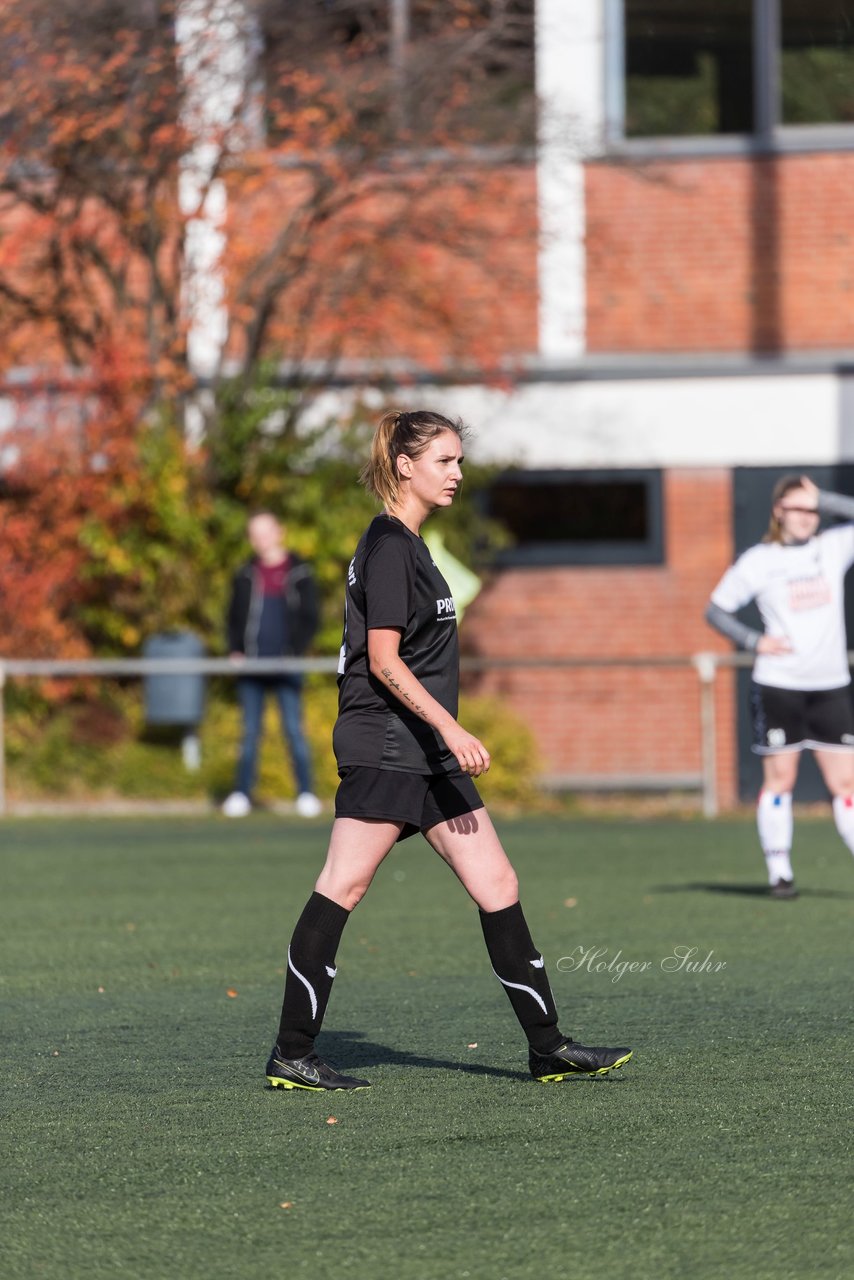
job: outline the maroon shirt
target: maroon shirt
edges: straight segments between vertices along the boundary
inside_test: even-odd
[[[259,561],[255,567],[260,576],[263,596],[258,628],[257,653],[259,657],[278,657],[287,650],[288,632],[285,594],[291,561],[288,555],[277,564],[265,564]]]

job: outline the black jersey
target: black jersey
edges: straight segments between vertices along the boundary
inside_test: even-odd
[[[438,733],[412,712],[368,671],[367,634],[371,628],[399,628],[403,631],[398,655],[436,701],[457,718],[459,654],[455,608],[448,586],[432,559],[425,542],[392,516],[376,516],[361,539],[348,571],[344,635],[339,666],[339,713],[333,735],[333,747],[339,768],[356,765],[424,774],[456,771],[459,765]]]

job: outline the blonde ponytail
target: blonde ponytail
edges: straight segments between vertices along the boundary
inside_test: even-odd
[[[400,410],[392,410],[383,415],[376,428],[372,441],[370,455],[360,474],[360,481],[366,489],[386,507],[394,507],[399,497],[399,482],[397,473],[396,460],[399,450],[394,450],[394,439],[402,414]]]

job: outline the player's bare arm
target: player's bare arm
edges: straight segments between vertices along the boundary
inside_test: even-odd
[[[385,678],[387,684],[398,696],[401,700],[406,702],[414,713],[427,721],[430,721],[426,711],[419,703],[411,698],[406,690],[394,677],[391,668],[386,666],[382,670],[380,674]]]
[[[433,698],[399,656],[401,633],[397,628],[374,628],[368,632],[368,659],[371,673],[384,684],[399,700],[440,734],[463,771],[475,777],[487,771],[490,765],[490,754],[479,740],[462,728],[446,709]]]

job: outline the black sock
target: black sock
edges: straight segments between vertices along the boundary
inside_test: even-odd
[[[320,1030],[335,976],[335,958],[340,938],[350,914],[345,908],[315,891],[309,899],[296,925],[288,951],[286,981],[277,1044],[282,1056],[289,1058],[303,1057],[312,1051],[315,1038]]]
[[[564,1040],[559,1031],[557,1010],[545,971],[543,958],[534,946],[520,903],[516,902],[510,907],[491,913],[479,911],[483,932],[493,970],[504,986],[514,1011],[532,1049],[542,1054],[553,1052]]]

